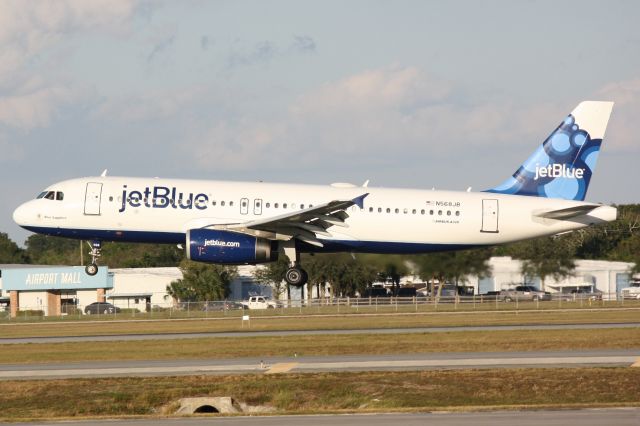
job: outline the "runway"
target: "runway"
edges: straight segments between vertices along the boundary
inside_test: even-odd
[[[69,378],[194,375],[299,373],[322,372],[379,371],[490,368],[533,368],[537,367],[554,368],[606,366],[630,366],[635,363],[640,364],[640,350],[631,350],[532,352],[466,353],[443,353],[388,355],[354,355],[350,356],[247,358],[202,360],[93,362],[50,364],[0,365],[0,380],[15,380]]]
[[[211,425],[218,426],[240,426],[260,424],[262,426],[296,426],[302,424],[306,426],[385,426],[389,425],[420,426],[427,424],[433,426],[453,426],[462,425],[485,426],[510,426],[516,424],[520,426],[556,425],[571,426],[599,426],[607,424],[621,426],[637,426],[640,422],[640,408],[608,408],[604,409],[515,411],[443,413],[424,413],[333,415],[269,416],[233,417],[169,418],[98,420],[88,420],[57,422],[21,423],[26,426],[46,425],[97,426],[176,426],[180,425],[195,426]]]
[[[134,334],[42,337],[10,338],[0,338],[0,345],[13,344],[34,344],[80,342],[153,340],[197,339],[206,338],[223,338],[285,336],[310,335],[318,335],[387,334],[426,333],[458,332],[467,331],[503,331],[536,330],[567,330],[590,329],[625,328],[640,328],[640,322],[633,323],[602,323],[580,324],[556,324],[472,326],[398,328],[344,329],[264,331],[214,332],[186,333]]]

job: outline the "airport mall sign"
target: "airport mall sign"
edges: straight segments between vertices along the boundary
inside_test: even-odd
[[[84,267],[80,266],[75,266],[71,267],[49,267],[5,269],[2,270],[2,289],[6,291],[16,290],[23,291],[68,290],[86,289],[113,288],[113,274],[108,272],[108,268],[104,267],[99,268],[98,273],[94,276],[90,276],[85,273]]]

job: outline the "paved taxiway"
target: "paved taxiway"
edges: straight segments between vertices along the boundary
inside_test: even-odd
[[[362,355],[336,356],[248,358],[197,360],[140,361],[62,363],[50,364],[0,365],[0,380],[13,380],[94,377],[189,375],[216,374],[258,374],[363,371],[389,371],[478,368],[527,368],[536,367],[557,368],[599,366],[629,366],[640,361],[640,350],[630,350],[509,352],[491,353],[444,353],[388,355]]]
[[[385,426],[389,425],[420,426],[427,424],[431,426],[448,426],[461,425],[484,426],[510,426],[516,424],[520,426],[536,426],[542,424],[549,426],[561,425],[566,426],[598,426],[602,425],[633,426],[640,424],[640,408],[608,408],[606,409],[515,411],[452,413],[383,414],[278,416],[258,417],[188,418],[128,420],[89,420],[62,422],[21,423],[26,426],[44,425],[51,426],[57,425],[76,426],[176,426],[180,425],[193,426],[211,425],[216,426],[241,426],[258,424],[262,426],[295,426],[303,424],[307,426]]]
[[[98,335],[80,336],[35,337],[15,338],[0,338],[0,344],[27,344],[81,342],[108,341],[160,340],[239,337],[317,335],[383,334],[430,333],[465,331],[555,330],[597,329],[618,328],[640,328],[640,322],[633,323],[607,323],[573,324],[502,325],[490,326],[462,326],[440,327],[394,328],[319,330],[252,331],[226,332],[177,333]]]

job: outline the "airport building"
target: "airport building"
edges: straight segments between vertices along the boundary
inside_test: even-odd
[[[76,312],[95,302],[108,302],[120,308],[146,312],[154,308],[164,308],[172,306],[176,303],[168,294],[167,287],[172,282],[183,277],[178,267],[113,269],[102,266],[96,276],[88,276],[80,266],[0,265],[0,310],[9,310],[13,317],[19,311],[33,311],[52,316]],[[632,278],[630,273],[633,263],[592,260],[576,260],[576,267],[572,276],[559,280],[548,277],[545,283],[545,290],[554,293],[570,293],[577,288],[589,286],[602,292],[606,299],[615,299],[622,289],[628,286]],[[484,294],[511,288],[524,283],[542,287],[540,278],[523,276],[520,261],[509,257],[493,257],[488,261],[492,271],[489,277],[469,276],[462,284],[473,290],[471,294]],[[272,297],[276,294],[271,286],[257,282],[252,273],[261,266],[238,266],[238,275],[230,285],[230,300],[245,300],[254,294]],[[425,287],[425,283],[417,276],[402,277],[401,285]],[[317,298],[319,293],[317,288],[306,285],[304,297]],[[303,298],[301,290],[292,288],[289,295],[293,301]],[[287,298],[285,292],[280,298]]]
[[[174,301],[167,292],[167,287],[171,282],[182,278],[182,274],[178,267],[109,269],[105,266],[100,267],[98,273],[94,276],[87,275],[83,266],[0,265],[0,310],[8,310],[13,318],[20,311],[40,312],[46,316],[57,316],[81,310],[88,305],[95,302],[108,302],[122,309],[130,309],[145,313],[154,307],[168,307],[173,305]],[[245,300],[251,295],[272,296],[272,287],[255,282],[252,274],[255,266],[238,266],[238,275],[230,285],[231,294],[229,298],[233,300]]]

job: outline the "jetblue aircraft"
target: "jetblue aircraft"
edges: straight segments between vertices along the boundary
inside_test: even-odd
[[[500,186],[480,192],[461,192],[409,189],[374,188],[341,183],[326,186],[310,185],[118,177],[105,176],[72,179],[51,185],[34,199],[18,207],[13,214],[14,221],[27,230],[43,234],[91,241],[91,262],[85,269],[89,275],[97,274],[102,241],[114,241],[185,244],[187,258],[195,261],[225,264],[255,264],[275,261],[281,252],[289,258],[290,266],[284,278],[289,284],[300,286],[308,280],[299,262],[300,252],[420,253],[481,247],[562,233],[617,219],[614,207],[584,201],[614,103],[586,101],[579,104],[524,163]]]

